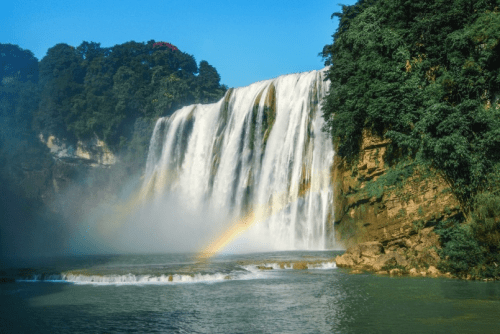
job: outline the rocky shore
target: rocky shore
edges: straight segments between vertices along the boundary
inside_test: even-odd
[[[385,275],[398,276],[406,275],[410,276],[433,277],[452,277],[451,273],[445,273],[436,268],[440,259],[437,253],[438,246],[433,242],[437,241],[437,236],[432,233],[432,228],[428,228],[423,230],[421,234],[405,240],[401,240],[399,244],[384,247],[382,243],[375,241],[361,243],[351,247],[342,255],[335,258],[336,265],[340,267],[352,269],[351,273],[355,274],[367,271]]]

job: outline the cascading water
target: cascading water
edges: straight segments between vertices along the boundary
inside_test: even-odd
[[[217,211],[223,217],[238,217],[252,211],[262,211],[262,206],[267,208],[267,215],[261,216],[249,232],[255,237],[266,239],[272,249],[282,250],[331,248],[334,243],[332,220],[333,214],[333,192],[330,174],[334,153],[331,141],[321,130],[323,122],[320,104],[328,89],[329,84],[325,79],[325,70],[280,76],[275,79],[258,82],[246,87],[230,89],[222,100],[214,104],[186,106],[172,115],[158,120],[151,139],[146,169],[143,192],[157,199],[166,193],[173,192],[192,208],[207,207]]]

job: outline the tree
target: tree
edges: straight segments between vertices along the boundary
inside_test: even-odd
[[[448,2],[429,0],[416,2],[383,0],[375,2],[359,2],[353,6],[344,6],[343,13],[335,13],[340,19],[339,29],[334,35],[334,43],[323,48],[327,63],[332,65],[328,74],[332,84],[324,103],[325,130],[330,132],[337,147],[338,154],[349,159],[357,159],[363,129],[369,129],[392,140],[392,154],[396,157],[406,156],[431,166],[442,172],[452,186],[466,213],[470,210],[473,196],[482,190],[499,157],[497,148],[500,143],[500,111],[497,107],[500,83],[499,58],[500,24],[497,1],[475,1],[457,0]]]
[[[6,82],[15,78],[22,82],[30,81],[34,83],[38,83],[38,60],[31,51],[21,49],[19,46],[11,44],[0,44],[0,86]]]
[[[199,73],[197,79],[197,100],[201,103],[209,103],[217,101],[221,97],[220,77],[216,69],[204,60],[200,62]]]

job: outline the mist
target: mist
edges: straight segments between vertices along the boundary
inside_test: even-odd
[[[131,193],[128,198],[106,203],[102,203],[93,208],[86,214],[74,236],[69,242],[73,252],[93,252],[96,248],[101,252],[122,253],[159,253],[198,252],[223,226],[224,218],[216,215],[207,208],[191,208],[180,200],[180,196],[174,192],[165,195],[150,201],[144,201],[139,197],[135,194]]]
[[[143,181],[140,174],[130,175],[127,167],[119,163],[106,167],[100,166],[94,167],[77,162],[70,162],[54,159],[47,148],[30,130],[20,134],[19,126],[10,126],[6,120],[1,128],[0,183],[0,265],[5,265],[28,259],[38,259],[72,255],[98,254],[199,252],[228,226],[230,220],[208,207],[194,207],[183,201],[182,196],[174,191],[148,200],[139,197]]]

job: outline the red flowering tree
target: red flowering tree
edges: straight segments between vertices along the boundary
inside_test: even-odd
[[[173,51],[178,51],[179,49],[175,46],[170,43],[164,42],[157,42],[153,44],[153,48],[162,47],[167,47],[171,49]]]

